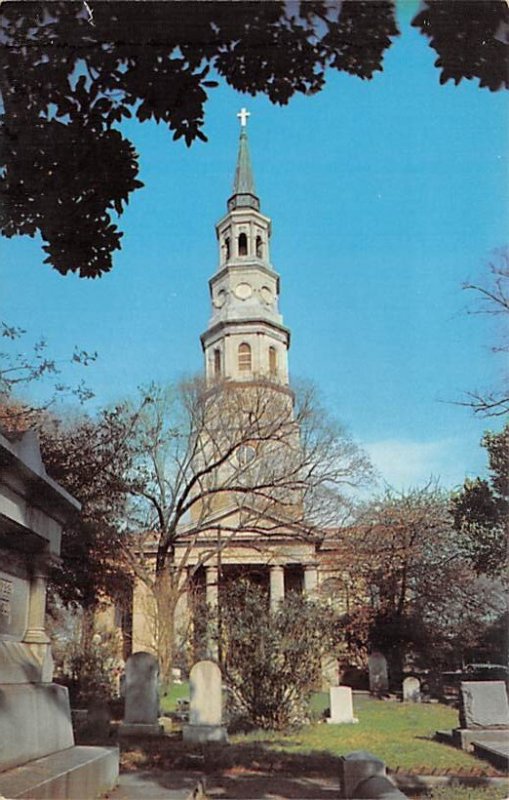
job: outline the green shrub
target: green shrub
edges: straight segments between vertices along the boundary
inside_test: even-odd
[[[330,608],[296,594],[288,595],[276,610],[271,610],[266,592],[244,581],[233,587],[223,610],[220,628],[220,648],[223,673],[230,701],[236,713],[244,717],[251,725],[264,729],[280,730],[305,721],[309,714],[309,698],[320,681],[322,657],[333,649],[336,620]]]
[[[66,668],[61,680],[68,687],[72,707],[85,708],[93,701],[101,700],[109,701],[117,697],[117,660],[114,650],[114,645],[109,640],[93,641],[87,648],[77,641],[69,643],[65,658]]]

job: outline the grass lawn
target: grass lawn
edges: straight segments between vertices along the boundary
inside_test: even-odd
[[[391,772],[446,775],[451,779],[456,775],[481,783],[483,776],[501,775],[490,765],[458,749],[432,741],[435,730],[456,727],[458,718],[457,710],[438,704],[408,704],[375,700],[366,695],[354,695],[354,711],[360,722],[354,725],[329,725],[322,722],[314,722],[295,731],[281,732],[255,731],[248,734],[230,735],[230,746],[215,744],[204,747],[183,742],[179,736],[180,724],[172,722],[172,734],[162,740],[121,741],[121,762],[123,771],[144,771],[154,769],[173,775],[178,770],[199,770],[213,781],[236,781],[236,791],[243,782],[247,793],[230,795],[237,797],[262,797],[268,784],[278,797],[278,787],[302,779],[317,777],[336,784],[338,772],[337,757],[356,750],[368,750],[384,761]],[[503,800],[509,793],[503,786],[476,786],[472,788],[453,786],[436,788],[420,798],[430,800]],[[178,698],[189,696],[189,685],[184,683],[172,686],[161,698],[162,711],[175,711]],[[328,705],[328,693],[317,693],[312,699],[312,716],[318,719]],[[260,783],[258,795],[255,789],[257,779]],[[282,793],[285,797],[302,795]]]
[[[482,788],[476,787],[472,788],[456,786],[457,787],[446,787],[433,790],[430,796],[430,800],[507,800],[507,790],[501,787],[490,787]]]
[[[186,681],[180,684],[172,684],[170,688],[161,692],[160,703],[161,713],[168,713],[176,711],[177,707],[177,700],[189,697],[189,685]]]
[[[360,723],[352,725],[311,724],[296,731],[283,734],[276,732],[256,731],[248,734],[232,736],[231,740],[236,744],[262,742],[265,747],[287,753],[310,753],[314,751],[326,752],[336,756],[357,750],[366,750],[372,752],[382,759],[391,770],[425,774],[442,773],[479,775],[496,773],[488,764],[458,749],[433,741],[432,737],[437,729],[448,729],[458,726],[458,714],[456,710],[439,704],[405,704],[398,702],[376,700],[364,695],[354,695],[354,712]],[[328,706],[328,694],[320,693],[313,697],[312,707],[316,714]]]

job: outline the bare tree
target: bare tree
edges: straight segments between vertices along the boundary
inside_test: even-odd
[[[489,264],[489,279],[484,283],[465,282],[463,289],[475,292],[479,303],[468,313],[487,314],[500,319],[501,323],[500,341],[493,347],[493,351],[505,353],[509,351],[508,327],[509,305],[509,249],[505,247],[496,251],[493,259]],[[472,408],[476,414],[483,416],[505,416],[509,411],[509,376],[506,371],[501,377],[501,388],[487,392],[479,391],[468,392],[466,401],[460,403]]]
[[[71,386],[63,382],[59,376],[64,366],[88,366],[97,359],[97,353],[85,351],[75,347],[72,353],[62,358],[55,358],[50,352],[45,338],[41,337],[31,344],[26,341],[27,330],[0,320],[0,423],[10,428],[25,429],[38,426],[43,416],[42,412],[53,409],[58,401],[73,399],[83,404],[93,397],[93,393],[85,384],[83,380],[77,385]],[[35,384],[43,385],[46,390],[46,396],[35,405],[24,399],[23,395],[29,388],[33,390]],[[7,408],[8,420],[2,418],[3,408]]]
[[[239,385],[229,381],[211,386],[198,379],[171,389],[152,388],[126,417],[135,414],[137,421],[132,438],[133,467],[122,480],[131,497],[131,512],[124,544],[133,570],[154,610],[155,638],[163,674],[169,677],[175,644],[175,614],[178,602],[199,568],[245,534],[255,535],[264,543],[276,534],[307,541],[320,539],[322,532],[350,508],[347,488],[368,480],[371,473],[367,458],[340,427],[329,421],[310,390],[302,391],[296,399],[290,390],[260,380]],[[210,537],[211,530],[220,530],[220,536]]]

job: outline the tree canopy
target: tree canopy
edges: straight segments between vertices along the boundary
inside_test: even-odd
[[[329,591],[345,595],[347,612],[344,621],[348,659],[362,663],[369,649],[381,649],[387,656],[394,685],[398,685],[404,663],[409,659],[430,667],[458,666],[462,658],[476,650],[483,635],[506,609],[505,589],[498,580],[480,570],[474,570],[463,540],[454,526],[449,496],[433,484],[406,492],[390,491],[368,502],[360,509],[356,524],[338,532],[336,551],[331,550],[330,565],[338,571]]]
[[[461,490],[453,499],[454,524],[460,534],[464,551],[478,573],[497,574],[505,574],[507,563],[509,524],[509,423],[499,433],[487,432],[482,439],[482,445],[488,450],[489,468],[489,480],[479,478],[466,480]]]
[[[0,231],[6,236],[41,234],[47,262],[60,273],[76,272],[82,277],[98,277],[112,268],[112,255],[120,246],[122,234],[116,223],[132,192],[139,187],[137,154],[132,144],[118,128],[124,118],[135,116],[138,121],[154,120],[166,124],[176,140],[182,138],[188,146],[197,138],[204,140],[204,105],[218,77],[240,92],[265,93],[273,103],[286,104],[295,93],[314,94],[324,87],[327,69],[340,70],[366,80],[382,69],[384,53],[398,34],[394,0],[349,0],[334,3],[317,0],[295,3],[246,1],[234,2],[186,2],[184,14],[179,2],[69,2],[3,2],[0,17],[3,47],[0,89],[3,98]],[[504,0],[428,0],[413,22],[437,50],[441,81],[479,78],[481,86],[494,90],[507,84],[505,37],[509,23],[509,10]]]

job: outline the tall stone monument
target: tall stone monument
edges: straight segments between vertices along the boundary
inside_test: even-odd
[[[62,530],[70,515],[79,512],[79,504],[45,473],[35,432],[29,431],[24,434],[8,435],[0,433],[0,776],[0,796],[12,798],[64,797],[79,800],[91,799],[114,786],[118,775],[118,752],[115,748],[75,747],[67,688],[52,683],[53,667],[49,638],[45,630],[45,609],[47,573],[51,559],[59,556]]]
[[[189,724],[183,727],[183,737],[184,741],[203,743],[208,742],[227,742],[227,733],[222,721],[222,681],[220,669],[214,661],[204,660],[195,664],[190,673],[190,707]]]

